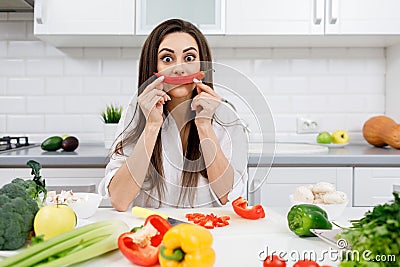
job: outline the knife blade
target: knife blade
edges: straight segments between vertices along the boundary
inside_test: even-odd
[[[336,238],[336,235],[340,234],[344,231],[341,229],[334,229],[330,230],[324,229],[310,229],[310,233],[311,232],[318,237],[324,241],[340,249],[342,249],[347,248],[348,244],[347,243],[344,239],[340,239]],[[346,244],[343,243],[346,242]]]
[[[138,206],[134,206],[132,209],[132,215],[138,216],[141,217],[146,218],[151,215],[153,215],[155,214],[160,216],[165,219],[173,226],[180,224],[184,224],[188,222],[186,222],[173,218],[170,217],[166,214],[156,211],[149,209],[143,208]]]

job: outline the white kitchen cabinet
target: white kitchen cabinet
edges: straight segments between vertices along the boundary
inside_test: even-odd
[[[135,45],[141,44],[141,39],[135,44],[135,1],[129,0],[87,0],[83,1],[77,0],[36,0],[34,10],[34,35],[40,39],[58,47],[69,46],[126,46],[131,44]]]
[[[134,34],[134,1],[130,0],[87,0],[83,1],[77,0],[36,0],[34,14],[34,30],[35,34]]]
[[[352,194],[353,190],[352,173],[352,167],[272,167],[271,169],[264,167],[251,167],[249,170],[249,179],[248,198],[252,204],[260,203],[266,206],[291,206],[289,195],[293,194],[294,190],[300,185],[313,184],[323,181],[331,183],[336,186],[336,190],[345,192],[347,194],[349,201],[348,206],[352,206]]]
[[[41,175],[45,180],[46,186],[49,191],[54,190],[59,193],[62,190],[71,190],[74,192],[92,192],[97,193],[99,184],[105,173],[105,168],[44,168],[39,171]],[[0,187],[10,182],[15,178],[32,179],[31,170],[30,168],[0,168]],[[109,200],[103,200],[101,206],[110,206]]]
[[[302,34],[323,34],[324,28],[324,0],[298,0],[294,1],[290,0],[255,0],[251,1],[241,0],[235,0],[231,1],[227,1],[227,18],[226,33],[234,35],[238,34],[251,35],[279,35]],[[321,19],[314,23],[313,17]]]
[[[396,0],[326,0],[325,32],[326,34],[357,35],[363,34],[367,35],[374,34],[383,34],[388,35],[400,33],[400,1]]]
[[[198,26],[201,31],[206,34],[221,34],[225,33],[225,0],[204,0],[200,1],[194,0],[173,0],[169,1],[161,0],[136,0],[136,34],[149,34],[154,27],[163,21],[172,18],[179,18],[189,21]]]
[[[227,34],[264,35],[334,35],[338,34],[343,35],[378,35],[383,34],[391,35],[400,33],[400,1],[396,0],[299,0],[295,1],[287,0],[257,0],[250,2],[243,0],[236,0],[227,2]]]
[[[354,206],[373,206],[387,202],[393,199],[393,185],[400,185],[400,168],[380,167],[355,167],[354,170]]]

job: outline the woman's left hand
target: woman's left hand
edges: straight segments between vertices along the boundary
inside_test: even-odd
[[[198,95],[193,98],[192,103],[192,110],[196,111],[195,122],[197,126],[211,125],[211,120],[216,110],[220,104],[222,99],[215,91],[208,86],[197,80],[194,80],[197,88]]]

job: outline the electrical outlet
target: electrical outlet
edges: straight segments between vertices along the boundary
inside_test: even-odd
[[[319,131],[319,125],[316,119],[312,118],[305,118],[299,117],[301,118],[297,118],[297,133],[301,134],[304,133],[318,133]]]

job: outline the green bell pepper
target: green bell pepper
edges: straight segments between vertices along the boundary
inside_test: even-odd
[[[310,229],[332,229],[332,225],[328,218],[327,213],[321,208],[315,205],[309,204],[300,204],[298,205],[294,205],[290,210],[287,215],[289,229],[297,235],[301,237],[305,237],[316,236],[310,232]]]

